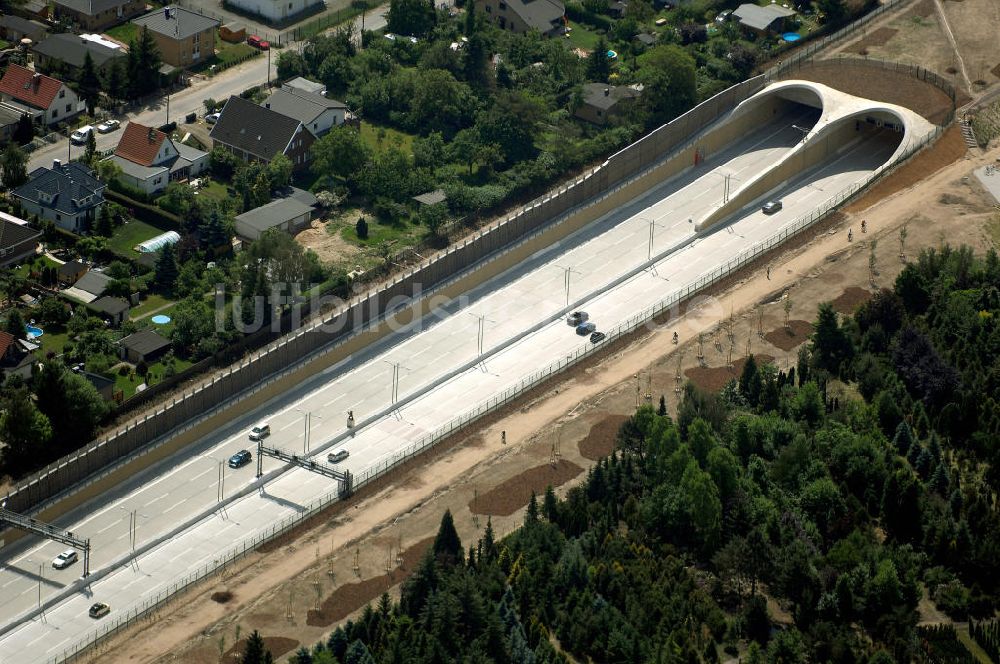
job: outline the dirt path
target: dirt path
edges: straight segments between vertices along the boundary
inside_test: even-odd
[[[573,471],[577,473],[555,491],[561,496],[585,477],[595,455],[635,406],[644,385],[654,401],[663,393],[672,412],[678,404],[674,374],[698,366],[696,340],[698,333],[711,334],[732,311],[741,341],[757,329],[774,330],[785,323],[781,296],[787,294],[793,304],[790,319],[812,321],[817,303],[870,287],[868,270],[869,240],[877,239],[878,285],[890,285],[902,266],[896,240],[900,225],[908,223],[907,252],[912,255],[943,240],[968,244],[980,251],[990,242],[985,226],[994,211],[973,177],[963,181],[973,168],[1000,155],[1000,148],[986,155],[961,158],[916,185],[892,193],[882,200],[869,199],[867,209],[839,215],[813,229],[811,239],[771,256],[677,320],[661,324],[609,348],[603,357],[535,390],[505,412],[492,416],[427,456],[392,481],[326,513],[307,531],[253,555],[222,575],[185,594],[148,621],[120,635],[89,655],[88,662],[174,662],[214,664],[235,639],[237,625],[244,636],[252,629],[310,646],[333,628],[308,624],[308,613],[335,595],[342,601],[338,615],[354,611],[410,571],[406,555],[435,534],[443,510],[450,509],[466,546],[480,536],[488,516],[472,513],[470,503],[481,507],[494,488],[530,482],[559,449],[560,481]],[[796,348],[780,348],[751,334],[751,353],[773,356],[781,368],[794,363]],[[508,533],[523,519],[523,508],[491,519],[498,534]],[[859,227],[861,217],[868,221],[869,233],[846,243],[846,226]],[[722,367],[726,360],[706,344],[706,365]],[[222,591],[232,596],[224,605],[211,600],[211,594]],[[683,342],[677,348],[669,342],[675,330]],[[520,489],[517,502],[526,501],[530,491]],[[505,430],[507,445],[500,445],[500,432]],[[505,503],[495,509],[507,512],[512,505]],[[386,584],[371,581],[389,575]],[[763,273],[771,266],[771,280]]]
[[[953,50],[964,82],[967,93],[971,96],[973,93],[972,83],[969,77],[962,54],[943,7],[941,0],[933,0],[936,11],[939,17],[942,30]]]

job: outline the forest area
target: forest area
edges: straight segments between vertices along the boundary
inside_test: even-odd
[[[550,490],[529,502],[521,529],[499,541],[488,524],[483,537],[466,548],[457,536],[450,512],[444,514],[435,542],[394,603],[387,595],[310,649],[302,647],[290,660],[299,664],[352,664],[420,662],[668,662],[835,663],[976,662],[951,622],[918,627],[920,603],[928,600],[953,621],[971,621],[970,636],[986,653],[996,653],[1000,522],[996,505],[1000,448],[1000,415],[995,398],[1000,382],[1000,260],[995,252],[976,258],[970,249],[944,247],[926,250],[902,271],[892,290],[884,289],[849,317],[839,317],[827,303],[819,305],[811,340],[788,373],[749,360],[739,378],[714,395],[688,385],[675,419],[662,408],[642,407],[620,428],[615,450],[561,500]],[[270,661],[255,633],[242,661]]]

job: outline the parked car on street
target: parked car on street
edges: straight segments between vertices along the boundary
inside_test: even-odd
[[[91,606],[88,613],[91,618],[99,618],[107,615],[110,611],[110,607],[108,604],[101,602],[97,602]]]
[[[236,453],[229,458],[228,463],[229,467],[234,469],[239,468],[250,463],[252,459],[252,455],[249,451],[244,449]]]
[[[71,142],[78,145],[81,145],[86,143],[90,134],[94,131],[94,127],[90,125],[84,125],[73,132],[70,137]]]
[[[590,343],[598,343],[606,338],[606,334],[602,332],[597,331],[590,334]]]
[[[576,333],[581,336],[590,335],[596,331],[596,324],[592,322],[586,322],[581,324],[576,327]]]
[[[252,35],[247,38],[247,44],[253,47],[263,51],[269,50],[270,47],[269,42],[256,35]]]
[[[567,318],[567,324],[571,326],[576,327],[586,322],[589,318],[589,314],[584,311],[573,311]]]
[[[78,560],[78,555],[76,551],[71,548],[60,553],[52,562],[52,566],[56,569],[64,569]]]
[[[270,428],[268,423],[261,423],[256,425],[250,430],[249,439],[253,441],[258,441],[270,436]]]
[[[213,124],[217,122],[221,116],[221,113],[217,112],[206,114],[205,119],[208,124]]]
[[[101,123],[97,127],[97,132],[104,134],[109,133],[119,128],[121,124],[119,120],[113,119],[108,119]]]

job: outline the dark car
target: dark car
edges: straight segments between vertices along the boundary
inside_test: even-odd
[[[576,333],[581,336],[585,336],[590,334],[596,331],[596,325],[592,322],[586,322],[581,324],[576,327]]]
[[[783,206],[781,200],[768,200],[762,207],[762,212],[768,215],[773,214],[781,210]]]
[[[567,324],[571,326],[576,327],[586,322],[589,318],[589,314],[584,311],[573,311],[567,318]]]
[[[234,469],[239,468],[251,462],[252,458],[250,451],[244,449],[231,456],[228,462],[229,467]]]
[[[596,331],[590,335],[590,342],[595,344],[603,341],[606,337],[605,333]]]
[[[110,607],[108,604],[101,602],[97,602],[91,606],[88,613],[91,618],[100,618],[106,615],[110,612]]]

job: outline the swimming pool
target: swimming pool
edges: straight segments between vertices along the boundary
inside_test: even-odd
[[[782,35],[782,39],[787,42],[793,42],[797,41],[801,39],[801,35],[793,32],[789,32]]]
[[[26,335],[28,339],[35,339],[43,335],[43,329],[30,325],[25,325],[27,335]]]

